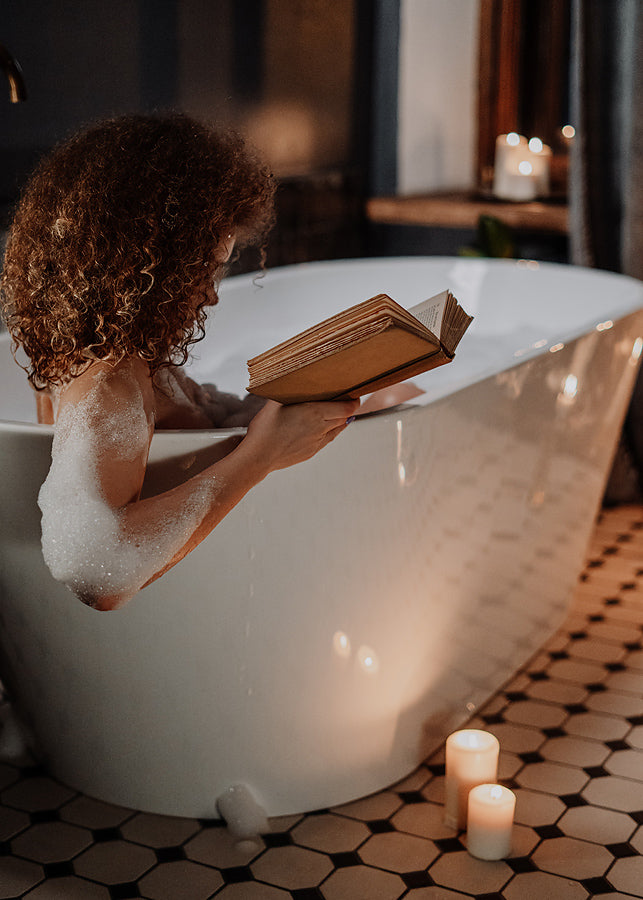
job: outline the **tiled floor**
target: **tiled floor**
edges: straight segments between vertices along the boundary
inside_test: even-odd
[[[150,900],[366,900],[455,900],[472,896],[484,900],[580,900],[584,898],[643,898],[643,506],[605,510],[595,532],[573,610],[565,627],[470,723],[496,733],[501,743],[500,780],[517,792],[517,804],[512,855],[506,861],[482,862],[466,853],[466,836],[443,825],[443,756],[439,752],[405,781],[375,796],[336,809],[271,821],[271,832],[255,843],[236,843],[219,823],[151,816],[93,801],[53,781],[44,772],[0,765],[0,897],[36,900],[104,900],[140,897]]]

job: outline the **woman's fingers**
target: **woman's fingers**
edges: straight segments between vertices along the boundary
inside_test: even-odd
[[[283,406],[270,400],[251,422],[246,442],[247,447],[254,445],[258,456],[265,461],[269,469],[283,468],[310,458],[341,433],[347,425],[347,421],[359,407],[359,401],[351,400],[305,403]]]
[[[319,414],[328,428],[335,428],[347,424],[349,420],[352,420],[360,405],[360,400],[351,400],[315,402],[308,404],[302,404],[302,406],[309,406],[315,414]]]

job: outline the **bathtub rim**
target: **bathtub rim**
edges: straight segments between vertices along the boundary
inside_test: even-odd
[[[563,278],[572,279],[575,274],[614,284],[619,283],[632,291],[632,297],[625,301],[622,297],[614,300],[612,292],[601,291],[601,312],[595,316],[580,314],[573,326],[563,327],[555,322],[546,341],[537,340],[532,345],[509,351],[501,335],[497,342],[499,350],[492,363],[476,361],[466,364],[463,370],[451,365],[421,374],[413,379],[425,393],[413,401],[414,407],[427,405],[493,376],[509,371],[521,364],[565,345],[597,330],[609,320],[618,321],[643,310],[643,281],[622,273],[573,264],[526,259],[473,258],[443,255],[439,256],[408,255],[389,257],[367,257],[301,262],[268,270],[262,280],[261,273],[245,274],[230,276],[221,283],[220,294],[222,307],[226,302],[228,289],[233,296],[236,285],[251,284],[255,278],[258,286],[279,279],[286,281],[304,271],[312,277],[335,267],[345,267],[356,270],[374,266],[401,268],[408,265],[419,266],[433,264],[437,267],[459,264],[470,266],[483,264],[490,271],[518,271],[535,276],[541,271],[550,274],[561,273]],[[473,329],[464,336],[462,347],[469,341],[478,341]],[[463,357],[463,349],[458,349],[454,362]],[[548,329],[549,323],[543,320],[543,333]],[[194,366],[198,375],[198,360]],[[407,308],[411,303],[402,302]]]
[[[600,316],[580,320],[574,327],[554,329],[551,337],[515,351],[510,355],[500,338],[498,343],[502,350],[492,363],[472,361],[470,369],[459,370],[450,366],[416,377],[424,393],[412,401],[378,411],[372,415],[396,414],[407,409],[421,407],[454,394],[486,379],[506,372],[549,352],[555,352],[567,344],[595,331],[601,331],[606,322],[622,320],[643,310],[643,281],[626,274],[567,263],[560,263],[522,259],[472,259],[454,256],[439,256],[409,255],[389,257],[362,257],[331,260],[308,261],[275,267],[264,272],[254,272],[228,276],[220,286],[221,303],[225,302],[229,287],[231,295],[238,286],[261,285],[264,280],[289,279],[304,271],[314,277],[316,273],[339,267],[358,269],[374,265],[401,267],[410,263],[420,265],[429,263],[439,265],[482,263],[490,269],[520,270],[536,274],[541,270],[548,272],[565,272],[568,278],[576,272],[602,280],[631,286],[639,295],[638,299],[610,305],[611,295],[604,294],[605,306]],[[208,435],[213,439],[221,439],[246,434],[247,428],[224,428],[155,430],[154,436],[185,435],[190,433]],[[0,404],[0,430],[33,431],[53,435],[55,426],[22,420],[2,418]],[[12,338],[10,332],[4,331],[0,333],[0,352],[11,351]],[[198,381],[198,344],[186,364],[186,372],[194,366]],[[465,335],[465,339],[477,340],[475,335]],[[243,396],[247,389],[242,385],[239,395]]]
[[[220,303],[224,303],[229,289],[244,282],[251,284],[256,283],[256,287],[260,288],[270,281],[304,272],[310,273],[313,277],[316,271],[322,272],[329,269],[346,267],[356,269],[377,266],[391,266],[395,268],[407,265],[420,265],[430,263],[438,265],[451,265],[458,263],[468,266],[482,264],[491,269],[500,269],[517,270],[535,273],[542,271],[552,273],[559,272],[584,274],[608,281],[618,281],[638,288],[641,295],[641,304],[617,307],[621,317],[643,307],[643,280],[628,274],[576,264],[536,260],[525,258],[514,259],[466,257],[451,255],[401,255],[388,257],[362,257],[307,261],[269,268],[265,273],[258,271],[226,276],[219,287]],[[584,322],[578,335],[586,333],[589,326]],[[557,332],[558,339],[562,340],[564,336],[563,332]]]
[[[232,427],[234,428],[180,429],[160,429],[154,432],[154,438],[158,435],[166,435],[170,437],[184,436],[192,434],[196,436],[201,435],[209,437],[210,442],[214,439],[223,440],[233,436],[244,435],[247,431],[247,427]],[[55,425],[9,419],[0,419],[0,431],[5,432],[40,435],[54,438],[55,430]]]

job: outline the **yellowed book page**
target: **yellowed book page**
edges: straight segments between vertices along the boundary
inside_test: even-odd
[[[416,305],[410,308],[409,312],[417,318],[431,333],[440,338],[442,334],[443,322],[450,294],[447,289],[439,294]]]
[[[355,305],[308,328],[294,336],[283,341],[249,360],[248,365],[253,366],[262,363],[265,358],[284,358],[300,347],[314,345],[327,334],[331,335],[350,333],[356,323],[371,319],[387,309],[393,301],[386,295],[378,295],[363,302]]]

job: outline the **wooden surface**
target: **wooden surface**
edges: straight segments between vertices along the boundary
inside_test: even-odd
[[[438,194],[371,198],[367,203],[367,216],[370,221],[381,224],[455,228],[475,228],[480,215],[495,216],[514,229],[564,235],[568,235],[569,225],[568,207],[565,203],[537,201],[513,203],[481,198],[465,193],[442,193]]]

